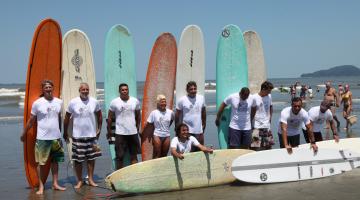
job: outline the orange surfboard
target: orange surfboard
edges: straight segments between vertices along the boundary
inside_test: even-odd
[[[61,30],[59,24],[52,19],[44,19],[38,26],[34,34],[28,64],[24,108],[24,127],[31,115],[31,110],[33,102],[38,98],[42,92],[41,87],[41,81],[45,79],[53,80],[54,86],[54,90],[53,95],[58,98],[60,94],[61,68],[62,40]],[[36,123],[26,134],[24,144],[24,162],[27,179],[29,184],[32,188],[38,186],[39,182],[37,174],[37,166],[35,159],[34,151],[37,131]],[[44,178],[43,182],[45,182],[49,173],[50,167],[50,158],[46,165],[47,167],[46,175]]]
[[[162,33],[157,39],[153,47],[148,67],[144,90],[141,125],[142,129],[141,139],[142,157],[142,161],[148,160],[153,158],[153,146],[152,144],[153,130],[144,130],[144,127],[147,121],[148,116],[153,110],[157,109],[156,99],[157,95],[162,94],[166,96],[167,100],[167,108],[172,109],[173,107],[174,92],[176,79],[177,51],[177,47],[175,37],[170,33]]]

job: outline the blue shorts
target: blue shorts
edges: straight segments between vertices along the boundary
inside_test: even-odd
[[[252,137],[252,130],[239,130],[233,129],[230,127],[229,126],[228,144],[231,147],[238,147],[245,146],[249,148],[251,143]]]

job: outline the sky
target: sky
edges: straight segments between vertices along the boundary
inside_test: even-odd
[[[99,1],[83,0],[36,0],[32,1],[8,0],[1,0],[0,5],[0,70],[0,83],[25,83],[30,49],[34,31],[42,19],[49,17],[54,19],[60,24],[63,36],[67,31],[75,28],[84,31],[90,39],[93,52],[97,82],[102,82],[104,78],[104,49],[106,32],[115,24],[122,24],[128,27],[133,36],[136,57],[137,77],[139,81],[144,81],[152,47],[157,37],[164,32],[169,32],[174,35],[178,43],[182,31],[187,25],[196,24],[201,28],[204,35],[206,67],[206,79],[211,80],[215,79],[217,41],[224,25],[231,24],[239,26],[242,31],[253,30],[259,34],[262,40],[267,71],[269,78],[293,78],[298,77],[303,73],[307,73],[340,65],[354,65],[360,68],[360,1],[354,0],[304,0],[300,1],[290,0],[274,0],[270,1],[254,0],[223,0],[219,1],[203,0],[103,0]]]

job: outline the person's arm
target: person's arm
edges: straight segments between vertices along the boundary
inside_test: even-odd
[[[257,107],[255,106],[253,107],[251,107],[251,111],[250,118],[251,127],[253,130],[254,126],[254,119],[257,109]]]
[[[318,152],[318,147],[317,147],[313,131],[312,124],[310,123],[306,124],[305,124],[308,135],[310,142],[310,146],[316,154],[317,150]]]
[[[136,124],[137,132],[139,132],[140,128],[141,115],[140,110],[135,110],[135,118]]]
[[[219,126],[221,117],[225,107],[226,107],[226,104],[223,102],[222,102],[218,110],[215,122],[216,126]]]
[[[273,113],[273,107],[274,106],[270,105],[270,110],[269,123],[271,124],[272,117]]]
[[[287,135],[287,124],[286,124],[282,122],[280,122],[282,137],[282,139],[284,146],[290,155],[292,153],[292,149],[291,145],[288,144]]]
[[[25,140],[25,135],[26,135],[28,130],[32,127],[36,120],[37,119],[36,116],[31,114],[30,117],[30,118],[27,122],[26,126],[24,127],[23,132],[20,138],[20,139],[23,143]]]
[[[203,133],[205,133],[206,123],[206,107],[204,107],[206,106],[202,107],[201,113],[202,127]]]
[[[336,107],[339,107],[340,105],[340,97],[337,93],[335,89],[333,89],[333,93],[334,99],[336,102]]]
[[[333,137],[336,143],[337,142],[338,143],[339,142],[339,138],[336,127],[335,126],[334,120],[330,119],[332,120],[329,120],[330,126],[333,133]]]
[[[171,155],[182,160],[183,158],[184,160],[184,158],[183,154],[177,152],[176,149],[177,148],[171,147]]]
[[[202,151],[205,153],[213,153],[213,149],[211,148],[209,148],[203,145],[199,144],[196,146]]]
[[[177,125],[180,124],[181,119],[179,118],[181,118],[183,114],[182,110],[176,109],[175,118],[175,127],[179,126]]]
[[[99,111],[98,111],[95,113],[97,118],[97,128],[96,133],[96,137],[98,140],[101,132],[102,124],[103,117],[102,119],[102,113],[100,109]]]
[[[352,110],[352,92],[349,92],[349,108],[351,112]]]
[[[71,115],[71,113],[67,112],[66,112],[64,120],[64,132],[63,137],[65,141],[68,141],[68,127]]]
[[[114,111],[113,113],[110,109],[108,112],[107,125],[107,132],[106,136],[108,140],[111,138],[111,134],[112,132],[111,128],[112,124],[112,120],[114,117]]]

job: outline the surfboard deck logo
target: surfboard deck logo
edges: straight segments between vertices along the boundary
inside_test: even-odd
[[[226,28],[226,29],[223,30],[222,35],[224,38],[228,38],[230,35],[230,30]]]
[[[75,66],[75,71],[80,73],[80,67],[83,63],[83,59],[80,55],[79,57],[79,49],[77,49],[74,51],[74,55],[71,60],[72,64]]]
[[[119,55],[119,67],[121,70],[122,66],[122,57],[121,50],[118,51]]]

